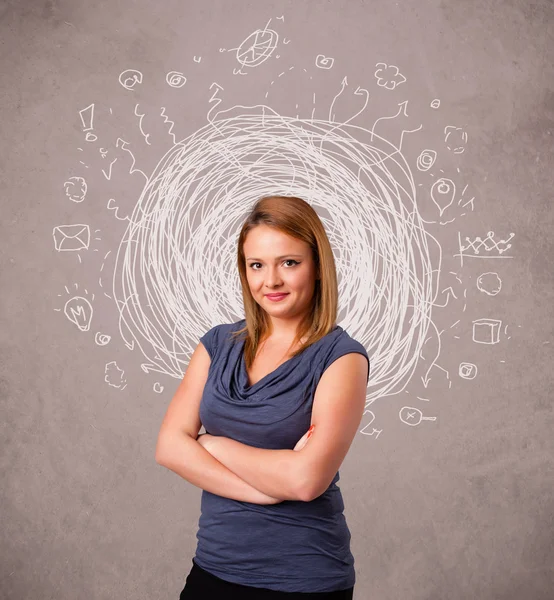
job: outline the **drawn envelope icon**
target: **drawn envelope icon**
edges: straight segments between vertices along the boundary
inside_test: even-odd
[[[77,224],[73,225],[62,225],[54,227],[53,234],[56,251],[76,251],[84,249],[88,249],[90,241],[90,230],[88,225],[82,224]]]

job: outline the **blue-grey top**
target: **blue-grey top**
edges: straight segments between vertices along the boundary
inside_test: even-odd
[[[350,532],[343,513],[344,507],[341,491],[336,484],[340,477],[338,471],[327,490],[312,502],[286,501],[273,505],[262,505],[229,499],[203,490],[196,551],[194,562],[217,577],[234,583],[289,592],[329,592],[353,587],[355,580],[354,559],[350,550]],[[244,338],[233,340],[228,334],[245,326],[245,319],[234,323],[217,325],[205,333],[200,339],[210,356],[211,364],[200,407],[200,418],[207,432],[217,436],[224,436],[254,447],[269,449],[292,449],[309,428],[315,390],[324,371],[334,360],[348,353],[360,353],[370,360],[364,347],[339,326],[303,351],[280,365],[253,385],[249,385],[243,353]]]

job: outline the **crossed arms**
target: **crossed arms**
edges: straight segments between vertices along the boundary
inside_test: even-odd
[[[229,487],[222,486],[219,480],[219,489],[229,489],[229,496],[226,492],[220,495],[237,498],[244,492],[252,500],[264,505],[287,500],[310,501],[323,493],[328,487],[347,454],[362,418],[365,405],[368,363],[365,357],[357,353],[349,353],[335,360],[324,372],[318,384],[314,397],[311,423],[316,426],[308,444],[303,437],[297,445],[298,450],[271,450],[252,447],[225,437],[202,434],[195,440],[189,437],[186,446],[189,451],[171,452],[171,456],[158,462],[203,489],[216,486],[215,478],[225,477]],[[204,456],[204,450],[220,465],[218,471],[214,462],[206,462],[204,473],[198,472],[188,474],[186,464]],[[220,469],[221,464],[228,473]]]

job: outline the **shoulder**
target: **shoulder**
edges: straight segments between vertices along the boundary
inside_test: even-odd
[[[242,328],[246,323],[245,319],[244,319],[231,323],[227,323],[217,324],[208,329],[204,335],[210,334],[211,335],[218,335],[221,333],[225,333],[238,330]]]
[[[341,327],[339,325],[334,331],[328,334],[329,338],[324,346],[322,353],[322,358],[319,367],[321,376],[328,367],[339,358],[345,355],[354,353],[362,355],[366,359],[367,365],[367,379],[369,379],[370,361],[366,348],[357,340],[350,336],[348,332]]]
[[[227,341],[231,342],[234,338],[229,334],[240,329],[245,325],[245,320],[243,319],[233,323],[228,323],[218,324],[212,327],[203,334],[199,339],[206,349],[212,361],[215,357],[218,349]]]

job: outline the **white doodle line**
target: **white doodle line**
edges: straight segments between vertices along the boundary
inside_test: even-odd
[[[125,147],[130,144],[121,138],[118,138],[116,142],[116,147],[121,149],[129,153],[133,161],[130,168],[129,173],[132,174],[135,172],[138,172],[142,174],[148,183],[148,178],[146,174],[142,170],[134,168],[136,160],[132,151]]]
[[[369,140],[370,132],[365,128],[321,120],[303,120],[281,116],[266,105],[244,107],[239,105],[223,110],[212,106],[208,124],[167,153],[153,173],[151,183],[131,215],[128,229],[120,246],[114,276],[114,295],[120,314],[121,328],[137,342],[146,359],[145,369],[156,368],[175,376],[181,376],[187,351],[182,329],[186,324],[179,318],[190,300],[173,287],[176,281],[166,279],[172,264],[187,257],[187,280],[182,283],[190,290],[206,290],[206,282],[214,280],[198,266],[210,263],[199,257],[211,252],[202,246],[217,239],[219,255],[227,256],[228,252],[221,244],[233,242],[227,236],[217,233],[219,221],[227,223],[234,210],[243,210],[243,201],[237,192],[236,181],[240,177],[242,190],[252,198],[273,187],[283,193],[309,194],[316,203],[336,202],[325,190],[333,188],[349,198],[328,208],[334,212],[346,210],[353,214],[346,220],[361,229],[359,234],[343,234],[349,242],[347,254],[354,252],[353,241],[358,240],[357,260],[368,251],[361,232],[370,229],[376,245],[363,272],[379,267],[382,271],[377,280],[392,277],[394,284],[381,283],[370,300],[386,307],[385,314],[374,324],[382,333],[373,332],[370,339],[380,339],[379,357],[392,352],[374,371],[375,392],[381,397],[406,384],[416,367],[429,324],[435,283],[430,282],[429,236],[423,229],[415,200],[415,185],[408,165],[398,149],[373,131],[372,144],[360,142],[360,137]],[[400,320],[394,311],[402,310],[396,305],[410,299],[418,304],[409,323],[407,311],[402,334],[393,334]],[[162,232],[189,231],[182,241],[155,240]],[[170,181],[172,188],[191,189],[182,207],[183,195],[165,190]],[[275,148],[288,157],[275,172]],[[419,350],[409,354],[394,348],[400,343]],[[392,255],[410,247],[408,262]],[[357,167],[348,172],[338,154]],[[410,293],[395,295],[404,286],[415,287]],[[165,312],[173,306],[181,306],[173,317]],[[171,334],[171,344],[167,343],[159,327]],[[197,306],[209,306],[203,292]],[[213,104],[221,102],[219,90],[211,98]],[[318,185],[312,182],[314,164],[318,173]],[[394,233],[390,228],[390,215],[394,215]],[[322,153],[320,141],[323,136],[327,141]],[[355,308],[351,318],[360,323]],[[191,230],[190,218],[198,224]],[[413,269],[419,274],[405,277]],[[386,242],[390,234],[396,243]],[[413,260],[421,261],[423,266],[417,267]],[[411,343],[398,341],[407,336]],[[364,314],[374,314],[364,306]],[[383,294],[392,298],[384,302]],[[405,244],[397,241],[405,236]],[[359,205],[351,199],[360,198]],[[145,260],[149,268],[142,269]],[[170,255],[163,254],[171,247]]]
[[[160,116],[164,117],[164,124],[166,123],[170,123],[171,125],[168,131],[168,134],[173,136],[173,142],[175,145],[176,141],[175,135],[176,134],[172,133],[173,127],[176,123],[174,121],[170,121],[167,115],[164,114],[165,110],[165,107],[161,107],[161,112]]]
[[[146,113],[138,114],[137,111],[139,104],[137,103],[135,107],[135,115],[139,117],[140,117],[139,124],[139,129],[145,140],[146,144],[151,145],[151,144],[148,140],[150,134],[145,134],[145,133],[142,127],[142,122],[144,117]]]

